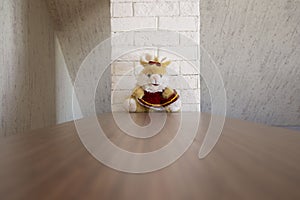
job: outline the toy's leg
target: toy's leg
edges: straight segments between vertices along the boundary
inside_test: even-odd
[[[181,100],[179,99],[170,105],[166,107],[166,111],[169,112],[179,112],[181,108]]]
[[[149,109],[141,105],[136,101],[136,105],[137,107],[136,112],[149,112]]]
[[[136,112],[137,108],[137,104],[135,100],[136,99],[130,98],[129,98],[125,100],[124,105],[125,110],[129,112]]]
[[[149,109],[141,105],[133,98],[129,98],[125,100],[124,105],[125,110],[129,112],[148,112],[149,110]]]

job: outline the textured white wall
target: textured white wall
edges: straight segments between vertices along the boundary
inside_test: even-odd
[[[71,95],[75,76],[80,64],[87,54],[100,42],[110,36],[110,4],[109,0],[58,0],[50,0],[46,1],[40,0],[4,0],[0,2],[0,78],[1,83],[0,86],[0,120],[1,124],[0,135],[8,135],[46,126],[57,123],[68,121],[72,119],[72,100]],[[102,81],[97,91],[96,108],[98,112],[110,111],[110,72],[107,72],[106,79]],[[54,41],[55,32],[60,41]],[[108,51],[106,56],[110,56],[110,51]],[[102,59],[95,61],[100,63]]]
[[[174,62],[168,67],[170,76],[170,86],[180,91],[183,103],[183,111],[200,111],[200,84],[199,73],[185,60],[182,57],[173,55],[163,50],[164,47],[172,48],[176,47],[188,51],[195,50],[193,56],[189,57],[189,61],[195,61],[199,60],[198,54],[199,32],[200,17],[199,14],[199,4],[198,0],[181,1],[179,0],[168,1],[164,0],[155,1],[145,0],[141,1],[137,0],[111,0],[111,15],[112,37],[116,37],[119,39],[113,40],[112,47],[112,56],[113,60],[112,69],[112,106],[114,111],[123,111],[122,105],[126,97],[130,96],[132,90],[135,86],[136,80],[136,75],[140,72],[142,68],[139,63],[140,56],[146,53],[162,57],[167,56]],[[155,30],[170,30],[179,32],[181,35],[174,35],[163,34],[159,36],[152,34],[149,30],[149,34],[135,29],[142,29],[149,28]],[[133,48],[148,47],[152,48],[148,50],[138,50],[120,57],[114,61],[120,51],[125,46]],[[134,30],[132,34],[128,34],[125,38],[121,34],[125,31],[131,31]],[[190,38],[195,43],[189,42],[188,44],[186,38]]]
[[[220,70],[224,80],[228,98],[227,115],[233,117],[274,125],[300,125],[300,22],[300,0],[227,0],[223,1],[215,0],[201,0],[201,44],[205,47],[215,60]],[[210,111],[210,98],[204,83],[202,83],[202,91],[201,98],[203,111]],[[201,66],[212,64],[207,61],[207,55],[202,53],[203,58]]]
[[[59,124],[64,122],[71,121],[74,119],[78,119],[82,118],[82,114],[79,105],[78,100],[75,95],[74,97],[73,95],[74,89],[72,81],[69,74],[68,70],[61,48],[59,41],[57,37],[55,37],[55,62],[56,84],[56,95],[55,93],[56,99],[56,123]],[[73,109],[75,109],[75,112],[73,112]],[[79,115],[75,114],[79,113]]]
[[[112,0],[110,13],[108,0],[48,0],[48,6],[54,20],[54,25],[48,15],[47,8],[44,2],[39,0],[2,0],[0,4],[0,107],[0,135],[8,135],[50,125],[59,122],[67,121],[71,119],[69,100],[75,75],[82,60],[92,48],[111,34],[115,35],[129,29],[147,27],[177,30],[181,33],[197,41],[199,37],[199,30],[194,23],[199,22],[198,1],[186,1]],[[300,47],[300,27],[299,23],[300,15],[300,3],[296,0],[275,1],[271,0],[230,0],[223,1],[209,0],[201,0],[201,43],[212,56],[218,65],[224,78],[228,96],[228,116],[235,117],[269,124],[282,125],[300,125],[300,77]],[[140,69],[138,65],[138,54],[124,56],[113,64],[112,71],[113,86],[120,77],[127,77],[126,84],[117,87],[112,104],[118,106],[129,93],[135,82],[133,79]],[[197,74],[185,61],[174,59],[171,73],[181,75],[188,79],[194,89],[190,90],[181,90],[187,93],[182,95],[189,97],[189,92],[199,92],[199,80]],[[104,82],[106,89],[101,95],[103,99],[98,99],[99,111],[110,110],[110,72],[107,72]],[[210,111],[210,100],[204,83],[202,83],[202,111]],[[141,35],[136,35],[140,37],[129,37],[124,41],[119,41],[113,46],[139,44]],[[62,51],[54,56],[54,26],[61,44]],[[187,97],[185,104],[186,110],[195,110],[200,103],[193,101],[189,102]],[[179,40],[170,40],[175,43],[184,44],[184,38],[180,36]],[[170,38],[163,38],[167,45]],[[209,64],[204,57],[202,64]],[[57,75],[55,79],[55,60]],[[150,51],[155,54],[160,51]],[[129,75],[123,75],[131,70]],[[112,31],[109,29],[112,22]],[[55,96],[56,91],[59,96]]]
[[[65,65],[63,63],[58,70],[63,70],[60,72],[65,72],[64,66],[68,67],[65,76],[58,75],[59,79],[59,85],[64,83],[68,85],[64,87],[59,87],[58,90],[59,94],[64,95],[65,93],[70,94],[70,90],[67,91],[69,83],[69,77],[73,86],[78,69],[85,58],[90,52],[91,50],[104,40],[110,36],[110,0],[47,0],[48,6],[53,19],[55,23],[56,34],[58,38]],[[97,113],[107,112],[111,110],[110,107],[110,72],[107,71],[104,79],[101,80],[99,84],[96,96],[96,109]],[[64,110],[60,110],[59,114],[61,115],[59,122],[68,121],[70,118],[70,110],[72,105],[69,104],[70,100],[70,95],[66,95],[65,98],[57,98],[61,101],[57,103],[62,106],[63,105]],[[92,62],[101,64],[103,57],[110,57],[110,50],[108,50],[105,55],[99,55],[98,59]],[[84,87],[89,87],[89,85],[85,85]]]
[[[47,10],[47,7],[44,1],[36,0],[2,0],[0,3],[0,106],[0,135],[8,135],[18,133],[22,133],[29,130],[51,125],[55,123],[55,79],[54,56],[54,38],[53,25]]]

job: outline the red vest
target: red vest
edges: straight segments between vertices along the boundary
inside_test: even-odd
[[[179,96],[176,91],[175,89],[174,92],[168,99],[163,98],[162,93],[163,95],[163,91],[161,92],[157,92],[153,93],[145,91],[144,90],[144,95],[141,99],[137,99],[137,100],[141,105],[146,107],[149,108],[157,109],[158,108],[162,108],[171,104],[176,101],[179,97]]]

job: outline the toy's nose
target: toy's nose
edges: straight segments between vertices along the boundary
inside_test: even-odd
[[[160,75],[154,74],[153,73],[152,78],[156,83],[158,81],[160,77],[158,76]]]

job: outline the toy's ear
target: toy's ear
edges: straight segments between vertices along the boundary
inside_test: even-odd
[[[166,67],[171,64],[171,61],[164,61],[166,62],[162,62],[161,65],[162,67]]]
[[[152,60],[153,58],[154,57],[150,54],[146,54],[145,56],[145,60],[148,61]]]
[[[148,54],[144,55],[146,56],[140,57],[140,64],[144,67],[148,64],[151,59],[152,61],[152,55]]]
[[[140,64],[144,67],[149,63],[145,61],[141,58],[140,60]]]

